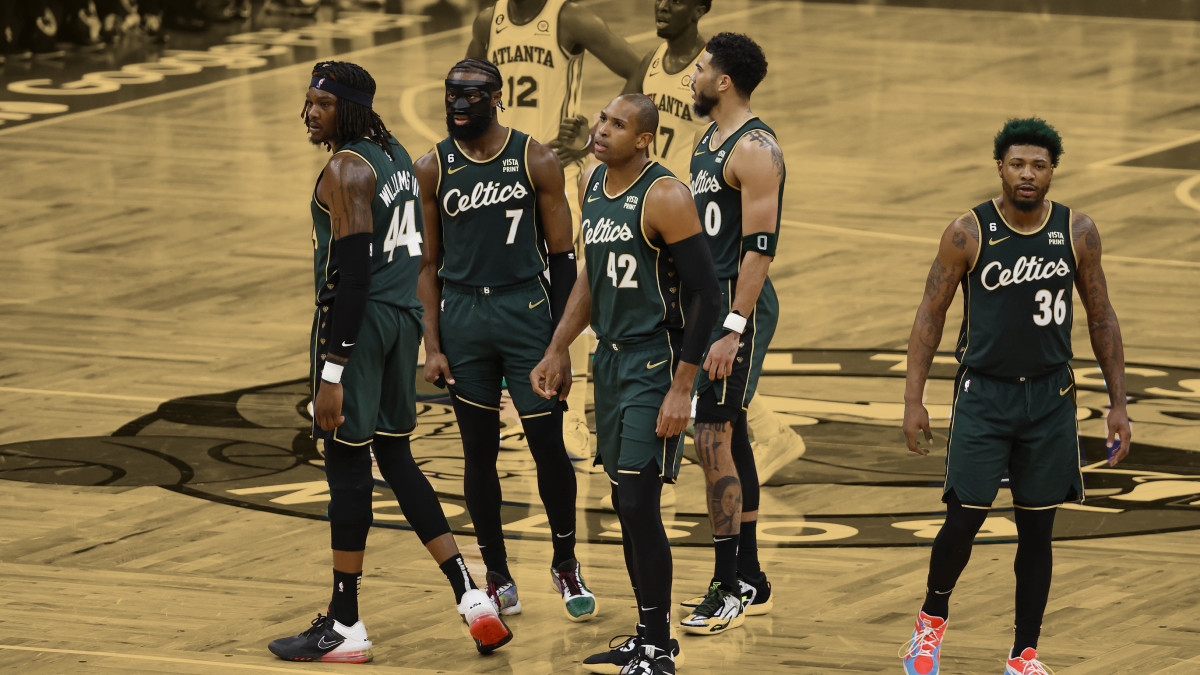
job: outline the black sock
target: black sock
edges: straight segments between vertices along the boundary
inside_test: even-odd
[[[935,591],[931,589],[927,589],[926,597],[921,609],[922,612],[931,617],[938,617],[944,619],[948,619],[948,602],[953,589],[945,591]]]
[[[739,534],[730,534],[728,535],[713,535],[715,558],[714,578],[720,581],[727,589],[736,594],[739,592],[739,585],[737,581],[737,570],[739,539]]]
[[[507,564],[507,559],[506,548],[502,539],[498,543],[488,544],[487,545],[480,543],[480,550],[485,566],[489,572],[496,572],[504,575],[506,579],[512,581],[512,576]]]
[[[461,555],[456,553],[455,555],[438,565],[449,581],[454,591],[456,604],[460,603],[463,595],[468,590],[477,588],[468,571]]]
[[[359,621],[358,598],[358,592],[361,582],[362,572],[344,572],[334,569],[333,574],[334,578],[333,593],[329,607],[329,611],[337,621],[348,627],[353,625]]]
[[[737,568],[738,574],[753,584],[759,585],[764,578],[758,558],[758,550],[756,530],[757,519],[741,522],[737,558]]]

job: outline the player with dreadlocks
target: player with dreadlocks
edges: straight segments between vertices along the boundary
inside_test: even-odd
[[[444,91],[448,137],[415,163],[424,211],[426,246],[419,293],[425,308],[426,380],[448,384],[464,450],[464,493],[486,567],[486,592],[505,616],[522,610],[508,565],[500,514],[502,497],[497,468],[502,381],[506,383],[537,468],[538,489],[552,532],[551,582],[562,597],[567,618],[584,622],[596,614],[596,600],[583,581],[575,554],[576,477],[563,440],[563,402],[534,395],[528,375],[544,353],[577,276],[570,217],[561,165],[554,151],[521,131],[501,126],[496,115],[502,99],[502,80],[496,65],[482,59],[465,59],[449,70]]]
[[[362,663],[371,660],[371,645],[357,607],[367,535],[372,521],[372,452],[406,519],[451,583],[459,610],[482,654],[508,643],[512,635],[487,596],[472,581],[432,487],[414,461],[408,439],[415,426],[415,370],[421,330],[421,305],[415,293],[422,260],[422,213],[411,158],[372,109],[376,83],[362,67],[346,62],[321,62],[313,70],[303,114],[311,143],[327,147],[333,154],[319,176],[312,197],[316,306],[311,341],[314,437],[323,440],[333,564],[333,593],[326,615],[320,615],[304,633],[270,642],[269,650],[284,660]]]

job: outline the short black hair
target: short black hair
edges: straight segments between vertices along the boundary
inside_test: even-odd
[[[644,94],[638,93],[630,93],[619,96],[618,100],[629,102],[635,107],[634,115],[630,121],[634,127],[635,133],[639,134],[646,133],[657,133],[659,121],[659,113],[654,101]]]
[[[994,159],[1001,162],[1012,145],[1030,145],[1044,148],[1049,153],[1052,165],[1057,168],[1060,157],[1064,152],[1060,135],[1055,128],[1041,118],[1033,117],[1029,118],[1013,118],[1008,120],[994,139]]]
[[[747,98],[764,78],[767,72],[767,61],[761,47],[746,35],[727,32],[721,32],[709,39],[706,50],[712,54],[711,62],[716,69],[730,77],[736,90]]]
[[[451,68],[448,74],[458,71],[477,73],[485,75],[493,93],[502,89],[502,77],[497,67],[489,61],[482,59],[468,58],[460,61]]]
[[[394,157],[391,145],[391,135],[379,115],[370,107],[339,97],[337,101],[336,114],[336,128],[339,142],[346,143],[365,136],[385,150],[389,157]],[[341,84],[373,97],[376,91],[376,83],[370,74],[362,67],[354,63],[338,61],[325,61],[316,63],[312,72],[312,77],[327,77]],[[307,101],[301,115],[304,117],[309,109]]]

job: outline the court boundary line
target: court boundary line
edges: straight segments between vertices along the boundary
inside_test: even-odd
[[[228,668],[277,672],[329,672],[325,670],[318,671],[304,670],[302,665],[285,667],[248,664],[225,661],[181,658],[177,657],[155,656],[98,651],[65,649],[55,648],[0,644],[0,649],[9,650],[61,654],[120,658],[181,664],[209,666],[221,668]]]

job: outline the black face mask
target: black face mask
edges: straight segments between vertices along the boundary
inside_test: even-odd
[[[467,81],[446,79],[445,83],[446,87],[446,97],[445,101],[447,126],[450,136],[458,140],[470,141],[480,137],[487,131],[495,117],[495,109],[491,102],[492,98],[488,83],[477,81]],[[454,115],[465,115],[469,118],[465,125],[455,124]]]

